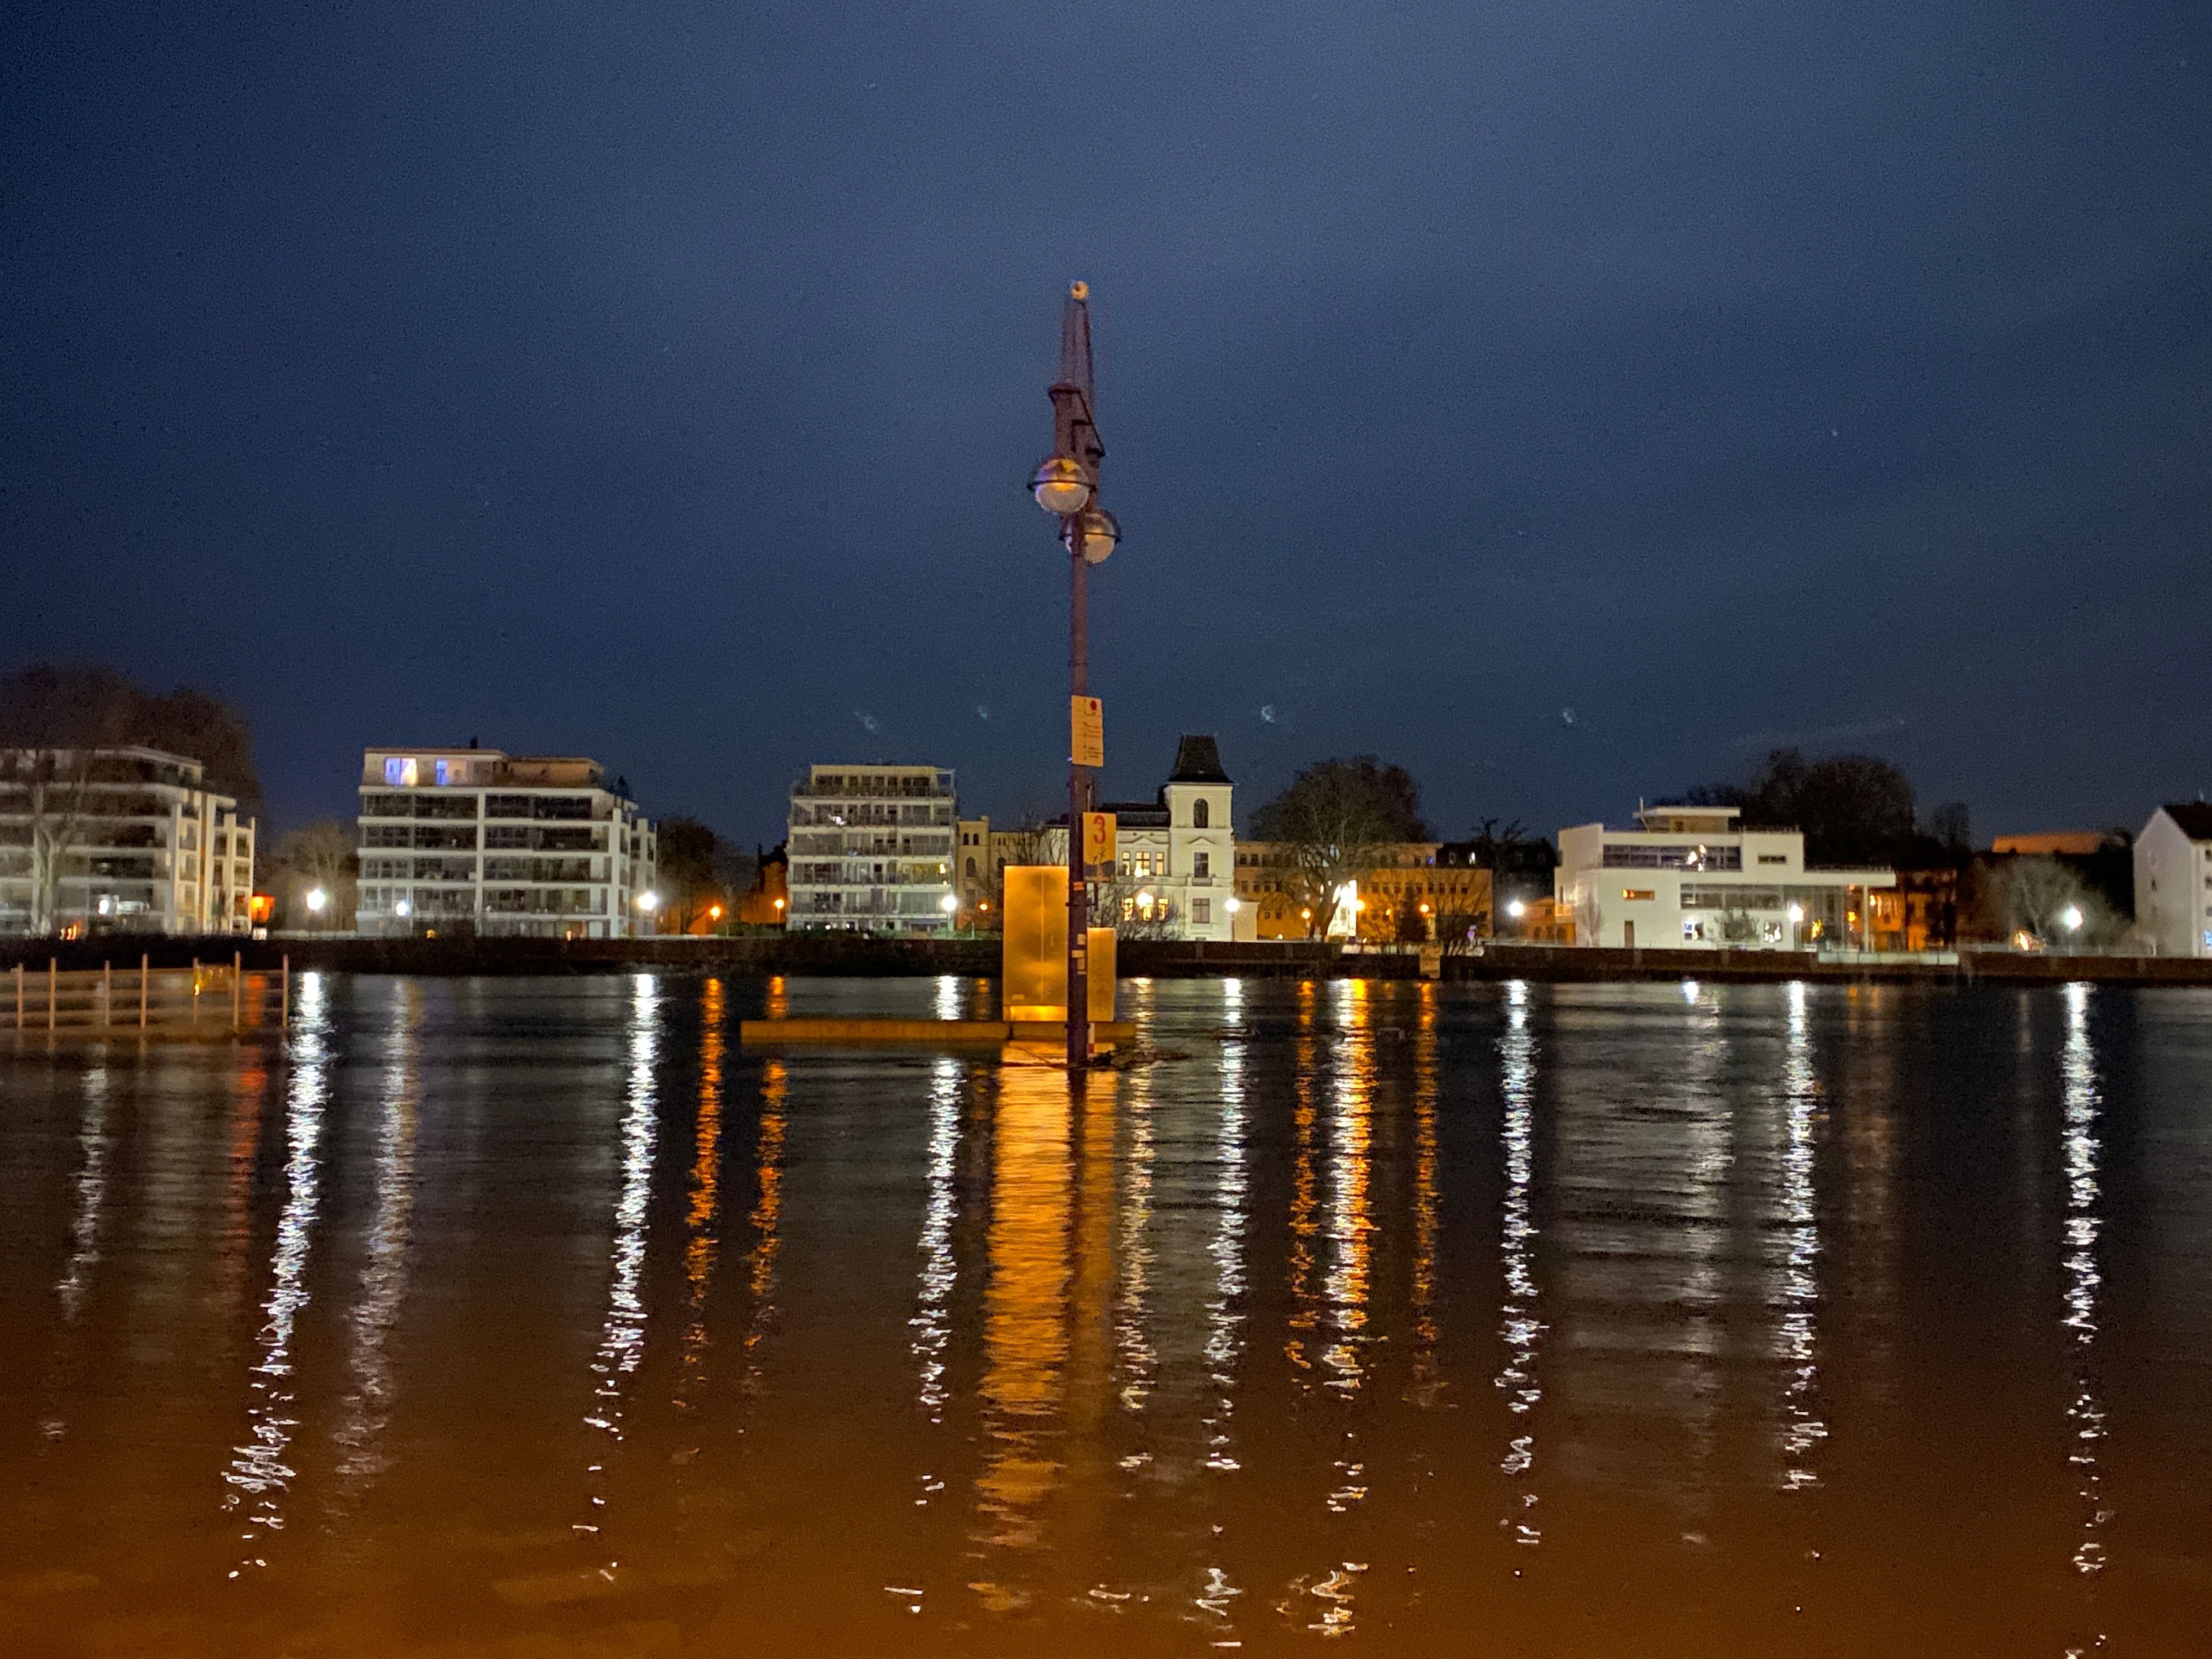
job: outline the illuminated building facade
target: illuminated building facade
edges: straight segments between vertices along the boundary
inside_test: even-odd
[[[1115,815],[1115,874],[1099,898],[1118,914],[1097,919],[1118,922],[1121,932],[1140,931],[1159,938],[1222,941],[1240,936],[1236,897],[1237,843],[1232,823],[1233,785],[1221,763],[1216,739],[1211,735],[1185,735],[1180,739],[1173,770],[1152,802],[1103,802],[1098,809]],[[1041,862],[1064,863],[1067,854],[1064,818],[1044,833]]]
[[[150,748],[0,750],[0,934],[143,933],[175,935],[246,933],[250,929],[257,829],[255,819],[238,817],[235,799],[208,790],[202,762]]]
[[[1611,830],[1596,823],[1563,830],[1558,836],[1561,863],[1555,874],[1557,908],[1571,916],[1580,944],[1629,948],[1798,950],[1820,945],[1869,949],[1869,896],[1896,886],[1896,874],[1889,869],[1807,869],[1799,830],[1741,828],[1736,808],[1663,805],[1638,810],[1634,830]]]
[[[934,766],[818,764],[791,788],[787,831],[788,927],[795,930],[934,934],[951,927],[957,805],[954,772]]]
[[[1285,843],[1243,842],[1237,849],[1235,872],[1242,919],[1249,924],[1239,937],[1274,939],[1324,937],[1378,943],[1427,941],[1473,930],[1478,938],[1492,932],[1492,872],[1487,869],[1446,860],[1436,842],[1393,843],[1376,849],[1373,860],[1353,878],[1316,931],[1310,916],[1316,900],[1295,878],[1295,849]]]
[[[618,781],[611,788],[599,763],[586,758],[523,757],[471,747],[465,749],[375,749],[365,750],[360,787],[357,931],[370,937],[440,933],[593,939],[637,937],[655,932],[656,835]]]

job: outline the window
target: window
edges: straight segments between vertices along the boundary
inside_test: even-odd
[[[386,759],[384,764],[385,782],[389,786],[410,787],[417,785],[419,775],[417,761],[412,757],[391,757]]]
[[[1210,828],[1210,808],[1208,801],[1201,798],[1194,803],[1192,823],[1193,828],[1202,829]]]
[[[973,856],[966,858],[964,864],[964,872],[966,878],[971,880],[975,879],[978,874],[976,861]]]
[[[1193,873],[1194,878],[1202,879],[1210,878],[1210,854],[1205,851],[1198,851],[1194,854],[1193,865]]]
[[[1624,900],[1632,902],[1646,902],[1653,900],[1655,896],[1655,890],[1630,889],[1624,889],[1622,896]]]
[[[1758,857],[1758,863],[1761,865],[1784,865],[1787,861],[1786,855],[1778,854],[1759,854]]]
[[[1199,897],[1192,900],[1192,919],[1195,925],[1210,925],[1211,916],[1211,898]]]

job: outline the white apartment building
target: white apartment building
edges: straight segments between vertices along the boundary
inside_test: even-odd
[[[2138,933],[2154,955],[2199,957],[2212,957],[2212,806],[2200,802],[2164,805],[2155,811],[2133,844],[2135,903]]]
[[[623,792],[608,787],[603,767],[586,758],[520,757],[472,747],[465,749],[374,749],[364,751],[361,785],[357,931],[370,937],[441,933],[601,939],[635,937],[654,932],[655,830]]]
[[[191,935],[249,932],[257,828],[254,819],[239,820],[235,799],[207,790],[203,763],[145,747],[0,750],[0,934],[76,935],[106,933]]]
[[[1216,738],[1209,735],[1185,735],[1180,739],[1173,770],[1152,802],[1103,803],[1098,809],[1116,817],[1115,875],[1100,899],[1120,908],[1121,923],[1144,925],[1166,938],[1225,941],[1237,935],[1236,847],[1232,815],[1233,786],[1221,763]],[[1065,818],[1046,832],[1044,862],[1064,862],[1067,854]]]
[[[808,776],[792,787],[787,817],[788,928],[896,933],[943,932],[952,926],[957,805],[954,772],[930,765],[827,764],[810,767]]]
[[[1825,945],[1849,947],[1863,940],[1869,890],[1896,886],[1894,872],[1879,869],[1807,869],[1801,831],[1739,827],[1735,808],[1663,805],[1638,809],[1637,830],[1620,831],[1595,823],[1563,830],[1559,836],[1561,861],[1554,874],[1555,896],[1563,912],[1573,915],[1578,944],[1628,948],[1800,949]]]

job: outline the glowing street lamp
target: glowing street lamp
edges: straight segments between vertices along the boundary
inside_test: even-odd
[[[1524,902],[1517,897],[1510,902],[1507,907],[1507,915],[1515,921],[1522,920],[1526,915],[1527,906]]]
[[[1060,520],[1060,539],[1070,556],[1070,688],[1073,711],[1088,700],[1087,574],[1111,555],[1119,539],[1118,525],[1098,502],[1098,468],[1105,452],[1096,427],[1087,283],[1072,283],[1065,305],[1059,374],[1048,392],[1054,412],[1052,453],[1032,471],[1028,488],[1040,507]],[[1083,857],[1083,815],[1091,805],[1091,771],[1072,743],[1068,781],[1066,1016],[1066,1063],[1072,1074],[1091,1064],[1087,952],[1090,897]]]
[[[305,896],[306,906],[312,914],[319,916],[328,905],[330,896],[321,886],[316,886],[309,890]]]
[[[647,890],[638,895],[635,901],[636,907],[641,912],[648,915],[656,911],[659,904],[659,896],[652,890]]]
[[[2069,933],[2077,932],[2082,926],[2085,919],[2084,914],[2078,906],[2069,904],[2060,915],[2058,919]]]
[[[394,914],[398,917],[404,919],[411,915],[411,905],[406,898],[401,898],[394,904]]]
[[[1091,498],[1091,484],[1082,464],[1063,454],[1042,462],[1030,478],[1030,488],[1040,507],[1065,520],[1082,512]]]

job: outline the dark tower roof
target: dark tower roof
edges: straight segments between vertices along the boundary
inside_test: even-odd
[[[1209,735],[1182,735],[1180,739],[1175,765],[1168,782],[1188,784],[1231,784],[1231,781],[1223,769],[1215,737]]]

